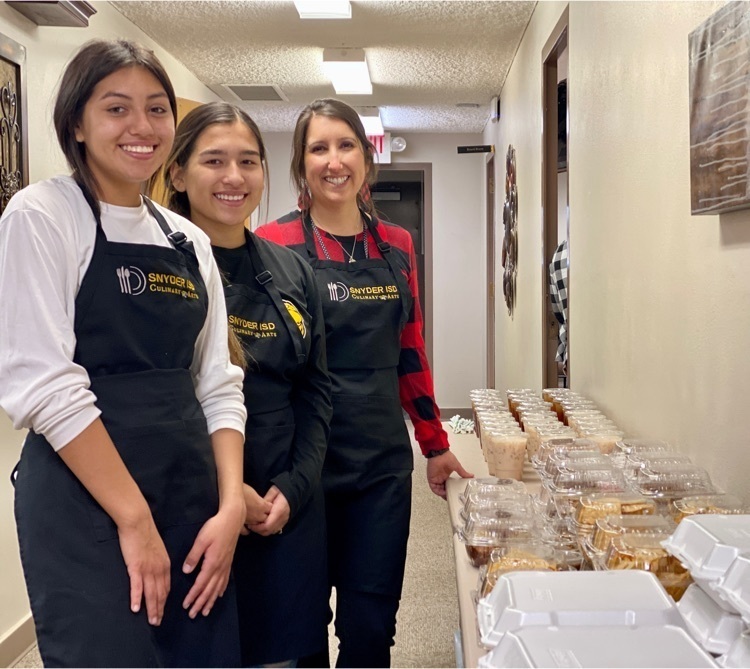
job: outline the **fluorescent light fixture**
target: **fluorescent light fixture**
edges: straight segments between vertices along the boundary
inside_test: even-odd
[[[357,48],[332,48],[323,50],[323,70],[331,81],[337,94],[364,95],[372,95],[372,88],[364,50]]]
[[[373,106],[371,107],[363,107],[355,108],[364,127],[366,135],[371,136],[383,136],[385,132],[378,107]]]
[[[294,0],[295,6],[301,19],[351,19],[351,6],[349,0]]]

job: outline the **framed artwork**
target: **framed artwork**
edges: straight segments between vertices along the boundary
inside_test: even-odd
[[[728,2],[689,35],[690,168],[691,186],[691,214],[716,214],[750,207],[750,177],[748,161],[750,157],[750,2]]]
[[[26,48],[0,33],[0,215],[4,210],[10,198],[19,190],[28,184],[28,155],[25,68]]]

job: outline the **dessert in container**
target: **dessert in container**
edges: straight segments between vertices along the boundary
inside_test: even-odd
[[[553,626],[557,627],[626,625],[651,626],[675,625],[682,626],[682,618],[674,603],[654,575],[639,571],[617,572],[526,571],[509,573],[500,576],[490,594],[480,599],[477,605],[477,617],[482,645],[491,647],[496,645],[506,632],[531,626]]]
[[[558,561],[558,554],[554,548],[539,541],[531,540],[524,542],[520,541],[497,548],[492,551],[487,564],[481,567],[477,593],[480,600],[489,596],[498,580],[503,574],[527,571],[554,571],[567,568]]]
[[[521,480],[523,475],[523,471],[527,448],[528,436],[520,431],[516,433],[503,432],[499,429],[489,428],[484,435],[484,442],[486,450],[486,458],[490,474],[500,477]]]
[[[637,491],[646,496],[658,499],[663,499],[666,505],[671,504],[672,500],[690,495],[713,493],[717,492],[711,482],[707,470],[692,464],[662,464],[658,462],[653,462],[648,466],[638,470],[632,484]]]
[[[654,515],[611,515],[597,519],[589,539],[586,543],[586,549],[602,556],[605,554],[614,538],[627,533],[642,533],[659,534],[666,538],[675,530],[675,524],[671,519],[665,516],[658,514]]]
[[[471,564],[476,567],[482,566],[488,562],[494,548],[505,546],[512,542],[531,541],[538,530],[536,517],[525,512],[517,514],[509,510],[504,510],[488,515],[480,513],[472,513],[467,517],[463,527],[457,531],[458,538],[465,546]]]
[[[638,668],[645,667],[716,667],[714,660],[680,627],[671,625],[635,627],[626,626],[535,627],[528,627],[506,633],[496,647],[487,654],[479,658],[477,666],[481,668],[510,667],[522,668],[553,667],[613,668],[618,667]]]
[[[567,427],[567,433],[556,436],[552,436],[541,439],[539,447],[533,458],[531,459],[532,463],[537,469],[541,469],[545,465],[548,458],[555,454],[561,455],[565,453],[578,450],[585,451],[597,450],[596,446],[593,442],[579,438],[575,435]]]
[[[660,533],[632,532],[628,532],[612,538],[604,558],[603,565],[605,569],[614,570],[644,570],[655,574],[668,593],[672,596],[675,601],[679,600],[692,581],[690,574],[681,563],[662,546],[664,535]]]
[[[583,462],[579,463],[570,462],[566,469],[558,471],[552,480],[550,488],[553,493],[579,492],[584,493],[599,491],[625,491],[625,483],[621,472],[613,468],[611,464],[587,463]]]
[[[539,470],[540,476],[548,480],[552,480],[558,472],[567,469],[570,463],[598,464],[608,468],[612,467],[611,460],[597,449],[594,450],[570,451],[559,452],[551,454],[543,468]]]
[[[743,620],[739,615],[728,612],[720,608],[714,600],[696,583],[689,586],[677,606],[683,618],[687,630],[705,651],[718,655],[727,653],[733,644],[740,636],[744,628]]]
[[[722,493],[713,494],[693,495],[673,500],[670,510],[676,522],[680,522],[683,518],[694,515],[707,514],[721,514],[740,515],[750,513],[750,507],[733,495]]]

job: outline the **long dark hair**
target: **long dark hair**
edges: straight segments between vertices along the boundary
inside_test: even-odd
[[[225,102],[211,102],[191,110],[183,119],[177,128],[172,149],[163,167],[164,182],[166,190],[165,195],[167,206],[173,211],[190,219],[190,203],[187,193],[176,191],[170,172],[173,165],[184,167],[194,152],[196,143],[203,132],[210,127],[217,124],[230,124],[240,121],[247,127],[257,140],[264,173],[264,197],[266,210],[268,209],[269,193],[269,176],[266,149],[258,126],[248,114],[235,105]]]
[[[368,138],[360,118],[355,109],[340,100],[327,98],[315,100],[303,109],[297,120],[292,141],[293,151],[290,169],[291,180],[297,192],[300,208],[304,210],[309,209],[310,204],[307,192],[308,187],[306,182],[304,161],[308,130],[311,119],[316,116],[323,116],[345,121],[355,134],[365,157],[366,173],[365,184],[367,188],[363,190],[369,195],[369,186],[375,183],[377,179],[377,164],[375,160],[375,148]],[[358,206],[369,214],[374,216],[375,212],[371,198],[360,191],[357,196]]]
[[[60,146],[72,171],[72,175],[80,185],[87,200],[96,213],[100,214],[97,180],[87,163],[85,144],[76,140],[76,129],[82,118],[84,108],[97,84],[106,77],[124,68],[137,66],[146,69],[159,81],[167,95],[173,117],[176,124],[176,98],[172,84],[162,64],[153,52],[134,42],[123,40],[92,40],[83,45],[68,64],[61,79],[53,113],[54,125]]]

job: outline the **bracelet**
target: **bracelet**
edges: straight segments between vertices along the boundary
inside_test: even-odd
[[[450,448],[444,448],[440,449],[437,449],[431,450],[426,453],[425,457],[429,459],[430,458],[436,457],[448,452]]]

